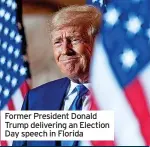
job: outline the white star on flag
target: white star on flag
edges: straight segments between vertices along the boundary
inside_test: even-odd
[[[12,0],[7,0],[7,5],[9,8],[12,4]]]
[[[5,13],[5,10],[4,9],[0,9],[0,17],[3,17]]]
[[[126,69],[130,69],[134,64],[135,66],[137,55],[133,50],[129,49],[125,49],[122,55],[121,56],[121,60],[123,64],[123,65]]]
[[[12,8],[14,11],[17,7],[16,3],[14,2],[13,1]]]
[[[25,75],[26,72],[26,68],[25,67],[21,67],[20,69],[20,73],[21,75]]]
[[[11,20],[12,24],[15,24],[16,22],[16,17],[14,15]]]
[[[13,67],[13,69],[16,73],[18,69],[18,65],[16,63]]]
[[[10,91],[8,90],[10,89],[5,89],[3,92],[4,96],[7,97],[8,97]]]
[[[15,31],[11,31],[10,36],[12,39],[15,37]]]
[[[6,49],[8,44],[9,43],[5,42],[2,44],[2,48],[5,49]]]
[[[8,60],[7,65],[8,68],[10,68],[12,64],[12,61],[10,60]]]
[[[9,29],[7,28],[4,29],[4,34],[7,35],[9,31]]]
[[[0,60],[1,64],[4,64],[6,60],[6,59],[3,55]]]
[[[120,15],[118,11],[114,8],[109,8],[108,11],[104,16],[105,21],[110,25],[113,26],[118,20],[119,15]]]
[[[18,35],[15,37],[16,43],[19,43],[21,41],[21,37],[22,36]]]
[[[15,87],[17,83],[17,79],[15,78],[13,78],[11,82],[12,86]]]
[[[128,31],[134,34],[138,33],[140,31],[142,22],[141,21],[137,16],[133,16],[131,17],[130,17],[126,24],[126,27]]]
[[[9,20],[11,15],[9,15],[11,14],[7,12],[4,17],[7,22]]]
[[[13,46],[9,46],[8,51],[10,54],[13,52]]]
[[[19,50],[17,48],[14,52],[15,58],[19,57]]]
[[[11,79],[10,75],[7,75],[5,78],[7,82],[10,82],[10,78]]]

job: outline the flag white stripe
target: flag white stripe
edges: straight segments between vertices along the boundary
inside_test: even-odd
[[[15,109],[16,110],[21,110],[21,109],[23,102],[23,98],[22,94],[20,90],[20,89],[21,88],[17,89],[15,93],[13,94],[12,99]]]
[[[7,141],[8,145],[8,146],[12,146],[12,142],[14,141]]]
[[[95,50],[94,55],[94,59],[92,63],[91,70],[91,80],[94,93],[94,94],[97,98],[96,99],[97,103],[100,108],[110,110],[114,110],[115,112],[115,141],[117,145],[145,145],[145,142],[142,135],[141,134],[138,121],[131,108],[121,88],[116,80],[113,72],[110,67],[106,54],[103,47],[100,42],[96,42]],[[96,71],[99,70],[99,72]]]
[[[79,146],[93,146],[90,141],[81,141]]]
[[[150,113],[150,64],[140,73],[139,78],[139,80],[143,88],[147,102],[149,110]]]

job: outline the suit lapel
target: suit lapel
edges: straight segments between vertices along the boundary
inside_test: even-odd
[[[54,80],[53,84],[52,84],[48,86],[43,98],[44,98],[45,104],[44,102],[44,107],[42,107],[42,110],[61,110],[62,105],[66,91],[69,85],[70,81],[68,78],[63,78],[65,79],[60,80],[62,81],[56,82]],[[37,143],[41,143],[37,145],[43,146],[47,146],[45,145],[52,146],[56,146],[57,142],[58,143],[60,142],[52,141],[44,141],[40,142],[35,142]]]
[[[45,104],[45,108],[43,109],[48,110],[61,110],[61,109],[63,102],[66,91],[69,85],[70,81],[68,78],[65,78],[63,79],[59,82],[54,82],[52,88],[51,86],[47,88],[50,90],[47,90],[47,93],[45,93],[46,100]]]

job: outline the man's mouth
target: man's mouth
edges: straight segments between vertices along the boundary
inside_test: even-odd
[[[69,62],[76,61],[80,58],[78,57],[66,57],[68,58],[60,59],[61,62]]]

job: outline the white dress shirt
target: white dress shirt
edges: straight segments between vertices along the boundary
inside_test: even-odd
[[[63,110],[69,110],[70,107],[74,100],[77,95],[77,91],[73,93],[72,92],[77,85],[80,85],[71,81],[66,93],[66,96],[64,100]],[[90,93],[89,92],[82,97],[83,101],[82,110],[88,110],[90,107],[90,100],[89,102]],[[87,84],[82,84],[88,89],[90,89],[90,83],[85,83]]]

